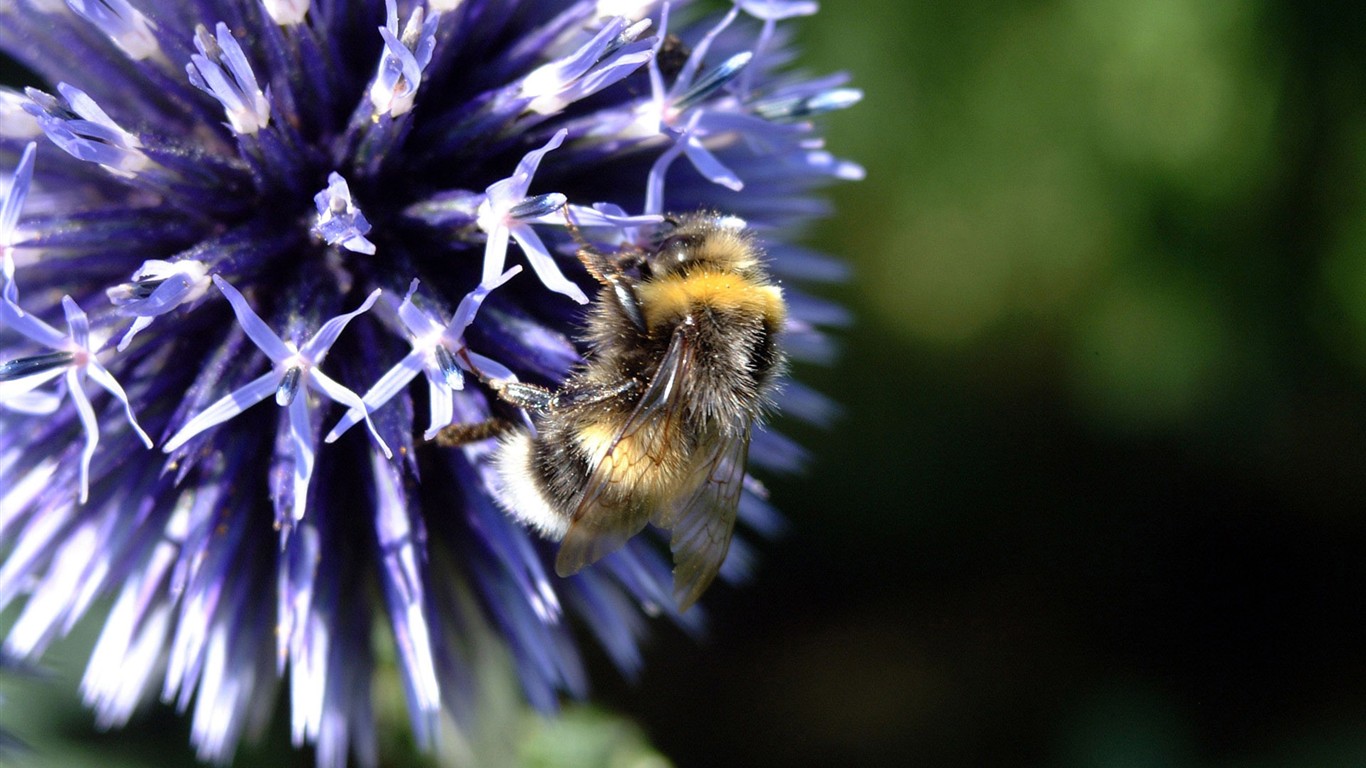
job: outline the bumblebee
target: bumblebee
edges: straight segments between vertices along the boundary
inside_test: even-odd
[[[752,426],[764,416],[785,361],[777,340],[787,312],[781,291],[768,276],[752,236],[733,218],[705,212],[677,218],[655,247],[606,253],[585,245],[577,255],[602,286],[590,308],[585,326],[586,360],[557,391],[521,382],[491,381],[490,386],[506,401],[531,413],[536,434],[522,426],[503,435],[496,456],[505,511],[560,543],[555,566],[561,576],[571,575],[619,548],[650,523],[670,531],[674,565],[674,596],[682,610],[694,603],[715,578],[728,551],[741,493]]]

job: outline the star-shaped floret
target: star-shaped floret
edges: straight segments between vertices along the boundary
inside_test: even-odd
[[[634,118],[636,131],[645,134],[667,136],[673,143],[652,166],[647,181],[646,214],[659,214],[663,211],[662,188],[668,168],[680,153],[685,154],[699,173],[712,182],[738,192],[744,186],[740,178],[708,150],[701,139],[710,133],[733,130],[750,116],[731,110],[710,111],[699,106],[737,76],[751,61],[753,54],[748,51],[737,53],[700,77],[697,73],[713,41],[738,16],[739,6],[734,7],[706,34],[689,55],[671,86],[666,87],[658,61],[658,48],[666,37],[669,8],[667,2],[661,12],[660,42],[648,68],[651,84],[651,97],[641,105]]]
[[[376,246],[364,236],[372,229],[370,224],[353,199],[347,182],[338,172],[332,172],[328,178],[328,187],[316,194],[314,199],[317,212],[311,232],[331,245],[338,245],[350,251],[370,255],[376,253]]]
[[[653,40],[639,38],[651,25],[647,18],[633,23],[623,17],[617,16],[608,19],[596,35],[572,54],[550,62],[529,73],[520,84],[520,96],[531,99],[526,108],[530,112],[544,115],[557,114],[568,105],[594,94],[626,77],[653,58]]]
[[[326,442],[332,442],[364,417],[367,411],[374,412],[401,391],[420,373],[425,373],[429,383],[430,425],[424,436],[428,441],[453,420],[452,392],[464,389],[464,376],[461,369],[470,370],[469,363],[461,357],[466,354],[477,369],[494,378],[506,378],[512,373],[503,366],[466,348],[463,334],[473,322],[478,309],[491,291],[522,271],[520,264],[502,274],[493,283],[482,283],[462,299],[449,323],[442,323],[440,318],[412,303],[419,284],[415,279],[397,312],[411,337],[412,351],[386,373],[363,397],[364,408],[352,408],[326,437]]]
[[[376,116],[385,114],[394,119],[412,110],[422,73],[430,62],[436,43],[435,37],[440,14],[434,12],[424,21],[424,8],[420,5],[413,9],[400,38],[397,5],[395,0],[386,0],[386,25],[378,29],[386,47],[368,93]]]
[[[125,350],[137,334],[149,326],[156,317],[169,312],[184,304],[197,301],[204,296],[209,284],[206,265],[202,261],[187,258],[176,261],[153,259],[145,261],[132,275],[130,281],[106,289],[106,295],[121,313],[133,316],[135,320],[118,345],[119,352]]]
[[[351,319],[367,311],[381,294],[379,288],[372,292],[358,309],[329,320],[301,347],[281,339],[251,308],[242,294],[219,276],[211,278],[230,303],[239,323],[248,336],[272,362],[271,370],[217,401],[184,424],[162,449],[167,453],[176,451],[197,435],[234,417],[274,393],[277,405],[288,408],[293,454],[293,521],[301,520],[305,511],[315,452],[308,397],[297,397],[300,391],[311,389],[325,397],[348,407],[361,409],[372,436],[388,458],[393,455],[376,430],[359,395],[334,380],[318,369],[332,346]]]
[[[514,239],[521,247],[537,276],[546,287],[581,304],[587,303],[587,297],[579,287],[564,276],[543,242],[532,228],[532,224],[560,210],[567,202],[563,194],[553,193],[527,197],[526,193],[543,157],[562,144],[568,132],[562,128],[543,146],[526,154],[518,164],[512,176],[496,182],[485,190],[485,199],[478,208],[477,225],[487,236],[481,284],[493,284],[503,273],[509,239]]]
[[[96,354],[99,345],[91,345],[88,317],[68,295],[62,298],[69,333],[63,334],[30,313],[25,313],[7,298],[0,299],[0,322],[50,350],[46,353],[15,359],[0,365],[0,404],[17,411],[33,414],[53,413],[59,404],[59,396],[37,390],[41,385],[63,376],[65,387],[75,405],[86,436],[81,462],[79,499],[83,504],[88,498],[90,465],[99,440],[99,427],[92,404],[84,389],[86,378],[92,379],[123,404],[129,424],[149,449],[154,445],[136,420],[127,396],[120,384],[98,360]]]
[[[191,84],[214,97],[223,105],[231,128],[235,133],[243,135],[255,134],[269,124],[271,113],[269,88],[262,91],[246,55],[226,24],[219,22],[216,26],[216,36],[209,36],[207,29],[201,28],[193,40],[200,54],[192,55],[186,70]]]

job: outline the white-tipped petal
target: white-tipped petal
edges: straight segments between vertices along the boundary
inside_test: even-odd
[[[170,453],[176,450],[200,433],[232,418],[275,393],[281,376],[274,371],[270,371],[220,399],[188,421],[162,448],[163,452]]]

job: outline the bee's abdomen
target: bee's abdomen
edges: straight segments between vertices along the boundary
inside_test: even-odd
[[[576,504],[589,474],[588,458],[573,440],[563,439],[561,425],[542,422],[540,434],[534,438],[526,431],[520,430],[502,440],[496,459],[497,467],[502,483],[500,498],[504,506],[513,516],[537,529],[549,538],[559,541],[567,531]]]

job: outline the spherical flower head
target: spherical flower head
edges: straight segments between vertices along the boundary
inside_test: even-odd
[[[441,715],[471,712],[471,627],[491,627],[507,646],[529,701],[545,711],[588,688],[571,615],[629,675],[638,668],[645,618],[661,615],[699,630],[702,610],[677,611],[664,537],[648,533],[571,578],[554,576],[555,547],[505,513],[491,439],[448,448],[429,441],[444,430],[509,414],[489,382],[528,382],[554,389],[591,353],[580,341],[585,305],[603,288],[574,256],[580,247],[650,249],[675,215],[711,210],[754,231],[790,306],[782,341],[792,360],[824,361],[831,347],[819,327],[841,322],[843,312],[802,292],[800,281],[838,278],[838,264],[789,242],[806,222],[826,211],[817,189],[863,172],[825,151],[815,118],[859,101],[840,74],[811,80],[793,70],[786,25],[817,10],[813,2],[740,2],[715,18],[677,12],[686,4],[487,0],[359,0],[343,3],[255,0],[16,0],[0,5],[0,49],[43,78],[24,90],[0,89],[0,607],[18,606],[0,657],[33,661],[96,605],[110,605],[80,688],[101,726],[119,725],[153,695],[190,714],[192,743],[204,760],[227,761],[242,737],[259,733],[283,684],[294,743],[314,745],[320,766],[378,763],[370,686],[385,644],[393,648],[418,745],[435,749]],[[755,430],[748,466],[760,475],[799,467],[801,450],[771,428]],[[760,481],[747,476],[739,506],[742,536],[778,527]],[[794,417],[820,422],[833,409],[821,396],[789,381],[778,404]],[[742,579],[750,551],[738,537],[720,575]]]

